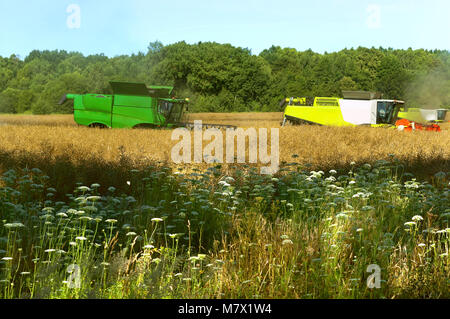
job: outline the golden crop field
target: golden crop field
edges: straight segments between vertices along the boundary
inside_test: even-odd
[[[2,115],[0,119],[0,164],[3,171],[18,165],[46,167],[55,173],[56,167],[71,165],[78,168],[77,174],[105,180],[100,174],[108,174],[103,171],[86,173],[88,165],[95,167],[122,168],[126,166],[139,168],[158,162],[162,165],[176,166],[171,162],[171,149],[178,142],[171,140],[172,130],[163,129],[159,130],[155,129],[134,130],[130,129],[94,129],[77,126],[71,115],[48,115],[44,116],[26,115]],[[277,126],[280,130],[280,162],[307,164],[309,168],[323,170],[348,168],[351,162],[358,164],[373,163],[377,160],[395,158],[404,163],[409,171],[423,176],[449,170],[450,156],[450,130],[444,130],[438,133],[421,131],[409,132],[401,132],[390,129],[358,127],[280,126],[282,113],[202,113],[190,115],[188,121],[201,120],[205,123],[230,124],[240,127],[271,128]],[[70,177],[75,177],[73,172]]]

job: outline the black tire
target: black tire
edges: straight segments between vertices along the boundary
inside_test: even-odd
[[[109,127],[101,123],[93,123],[89,125],[90,128],[94,128],[105,129]]]

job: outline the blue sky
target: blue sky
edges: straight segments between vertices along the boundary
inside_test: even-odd
[[[180,1],[128,0],[0,0],[0,56],[9,56],[14,53],[24,57],[33,49],[62,49],[90,54],[104,53],[108,56],[146,52],[148,43],[158,39],[165,45],[184,40],[189,43],[201,41],[211,41],[249,48],[256,54],[273,45],[306,50],[310,48],[317,52],[331,52],[351,47],[366,46],[402,48],[450,49],[450,1],[446,0],[319,0],[315,1],[259,0],[188,0]],[[75,11],[66,12],[70,4],[75,4],[80,9],[79,20],[73,19]],[[67,19],[71,21],[80,21],[79,28],[68,28]]]

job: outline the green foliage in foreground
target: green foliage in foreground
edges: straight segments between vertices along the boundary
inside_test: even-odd
[[[134,194],[119,195],[113,186],[104,194],[99,194],[99,185],[79,186],[64,202],[51,200],[58,191],[48,186],[52,183],[39,169],[6,172],[2,177],[3,185],[0,189],[0,298],[396,298],[448,298],[450,262],[448,256],[450,243],[448,174],[436,173],[432,184],[418,182],[410,175],[396,176],[396,165],[386,161],[380,161],[373,167],[368,164],[341,175],[334,172],[308,172],[297,166],[287,165],[276,177],[259,175],[251,168],[237,169],[225,176],[219,167],[186,175],[168,170],[133,172],[143,176],[130,181]],[[366,284],[368,276],[367,267],[374,263],[381,267],[381,289],[369,289]]]
[[[191,98],[191,112],[281,111],[278,104],[282,98],[294,96],[342,96],[342,90],[367,90],[383,92],[386,98],[405,99],[411,107],[439,108],[450,105],[450,53],[446,50],[399,50],[379,48],[367,48],[345,49],[338,52],[320,54],[309,50],[301,52],[294,49],[274,46],[254,56],[249,49],[211,42],[188,44],[183,41],[165,46],[159,42],[149,43],[148,52],[109,58],[102,54],[86,56],[76,52],[35,50],[22,60],[14,55],[8,58],[0,57],[0,113],[20,113],[31,111],[36,114],[61,113],[72,113],[71,104],[58,107],[57,103],[64,93],[111,93],[108,82],[112,80],[144,82],[150,85],[173,85],[179,97]]]

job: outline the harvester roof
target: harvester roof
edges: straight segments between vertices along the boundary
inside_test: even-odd
[[[115,95],[129,95],[146,96],[164,98],[168,98],[173,91],[173,87],[169,86],[148,86],[144,83],[122,82],[114,81],[110,81],[110,84]]]
[[[359,100],[369,100],[380,99],[382,98],[382,94],[377,92],[359,91],[342,91],[342,92],[344,99]]]

